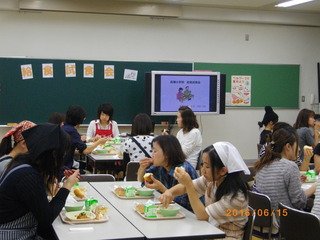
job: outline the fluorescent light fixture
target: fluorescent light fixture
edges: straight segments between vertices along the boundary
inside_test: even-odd
[[[310,2],[315,0],[291,0],[289,1],[288,1],[275,5],[275,7],[289,7],[305,3]]]

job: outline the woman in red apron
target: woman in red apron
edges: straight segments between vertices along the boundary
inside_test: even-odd
[[[87,132],[87,142],[94,142],[98,140],[98,139],[102,137],[117,138],[119,135],[119,131],[118,127],[117,122],[113,121],[112,119],[114,110],[111,104],[101,104],[98,108],[97,115],[99,119],[95,120],[92,120],[89,125]]]

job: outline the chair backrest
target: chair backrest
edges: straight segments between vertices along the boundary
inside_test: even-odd
[[[255,214],[253,209],[249,206],[248,207],[250,215],[248,217],[248,222],[246,224],[244,231],[243,240],[251,240],[252,236],[253,224],[254,224]]]
[[[128,153],[124,152],[123,153],[122,170],[125,172],[126,172],[126,167],[127,165],[130,161],[130,157]]]
[[[245,175],[243,171],[241,175],[241,176],[244,181],[248,183],[249,182],[254,181],[254,175],[255,177],[254,168],[253,166],[249,166],[248,168],[250,171],[250,175]]]
[[[314,239],[320,239],[320,222],[319,218],[315,215],[311,213],[298,210],[287,206],[279,202],[279,211],[278,211],[280,218],[280,232],[281,238],[283,238],[286,240]]]
[[[248,191],[249,202],[249,206],[252,207],[255,211],[256,216],[254,222],[254,226],[260,227],[261,229],[264,228],[268,228],[269,230],[268,235],[268,239],[271,239],[273,220],[272,214],[265,214],[268,213],[272,213],[271,201],[269,197],[268,196],[263,194],[250,191]]]
[[[126,173],[126,181],[137,181],[137,173],[140,165],[139,162],[130,162],[127,164]]]
[[[83,174],[85,175],[81,175],[80,181],[93,182],[110,182],[115,181],[115,177],[113,175],[109,174]]]

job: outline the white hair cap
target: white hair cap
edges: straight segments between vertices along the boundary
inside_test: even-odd
[[[238,172],[243,170],[246,175],[250,175],[250,171],[246,165],[238,150],[230,143],[228,142],[217,142],[213,144],[213,145],[216,151],[225,167],[227,167],[229,173]]]

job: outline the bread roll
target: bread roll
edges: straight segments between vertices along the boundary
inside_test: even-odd
[[[180,170],[184,170],[184,167],[182,166],[178,167],[177,168],[176,166],[175,171],[179,169]]]
[[[145,206],[142,204],[138,204],[138,206],[137,204],[135,208],[136,210],[137,211],[141,213],[141,214],[145,214],[144,213]]]
[[[75,196],[79,197],[80,198],[85,198],[85,196],[83,192],[78,188],[75,188],[74,191]]]
[[[306,145],[304,147],[305,150],[310,149],[308,150],[312,150],[314,149],[310,146]]]
[[[144,180],[148,182],[152,182],[152,180],[151,176],[153,176],[153,174],[151,173],[146,173],[144,176]]]
[[[126,192],[124,188],[120,187],[118,187],[113,191],[119,196],[125,196]]]

